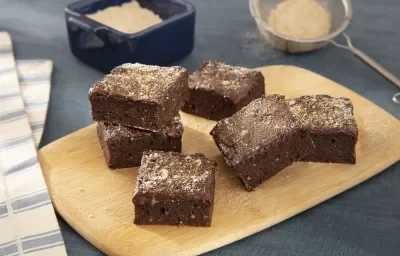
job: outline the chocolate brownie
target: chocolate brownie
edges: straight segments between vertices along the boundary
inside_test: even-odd
[[[198,153],[189,155],[173,152],[150,151],[144,153],[138,175],[133,200],[135,208],[135,215],[134,224],[141,224],[185,225],[194,226],[211,226],[214,201],[215,179],[215,171],[216,165],[215,161],[209,160],[202,154]]]
[[[92,108],[92,116],[95,121],[99,121],[149,130],[156,131],[160,130],[170,120],[177,115],[179,110],[183,105],[188,96],[188,77],[187,70],[181,67],[165,67],[151,66],[139,64],[125,64],[113,69],[110,74],[105,76],[102,80],[97,82],[89,91],[89,98]]]
[[[292,115],[285,100],[284,96],[278,95],[271,95],[262,97],[253,101],[234,115],[218,122],[211,132],[216,144],[222,153],[225,161],[235,172],[248,191],[250,191],[294,162],[299,160],[306,155],[312,152],[315,148],[307,132],[301,130],[297,121]]]
[[[230,116],[238,111],[253,100],[264,95],[264,77],[260,71],[253,70],[242,67],[232,66],[219,62],[210,60],[203,63],[196,72],[189,76],[189,98],[184,106],[182,110],[186,112],[217,121]]]
[[[108,167],[113,169],[118,168],[125,168],[139,166],[143,152],[151,149],[155,150],[172,151],[181,152],[181,140],[183,132],[183,127],[178,115],[173,120],[168,123],[163,129],[157,132],[153,132],[134,128],[117,125],[107,124],[102,122],[98,122],[97,127],[97,132],[105,160]]]
[[[313,95],[311,96],[304,96],[294,99],[288,100],[288,105],[296,119],[301,120],[302,128],[309,133],[316,147],[316,151],[304,157],[301,161],[320,162],[356,164],[356,145],[358,138],[358,130],[356,122],[353,115],[353,106],[351,100],[344,98],[336,98],[326,95]]]

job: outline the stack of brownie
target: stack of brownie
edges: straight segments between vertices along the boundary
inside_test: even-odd
[[[202,226],[211,226],[214,201],[216,162],[208,159],[202,154],[197,153],[190,155],[180,153],[183,128],[178,112],[188,97],[188,73],[183,67],[161,67],[138,64],[125,64],[113,69],[111,73],[95,84],[89,91],[89,99],[91,103],[93,119],[97,121],[97,132],[107,165],[111,168],[122,168],[140,166],[137,179],[133,202],[135,206],[135,216],[134,223],[139,224],[156,224]]]
[[[109,168],[123,168],[139,166],[144,151],[151,150],[174,151],[180,152],[183,127],[179,115],[179,110],[183,105],[188,96],[188,75],[187,70],[181,67],[162,67],[137,64],[125,64],[115,68],[101,80],[96,83],[89,91],[89,99],[91,103],[93,120],[97,121],[97,131],[104,157]]]
[[[304,161],[355,164],[355,148],[358,137],[358,130],[353,114],[353,106],[350,100],[345,98],[335,98],[325,95],[304,96],[287,101],[283,95],[269,95],[255,100],[232,116],[218,122],[211,133],[227,164],[236,174],[244,185],[246,189],[250,191],[268,179],[296,161]]]

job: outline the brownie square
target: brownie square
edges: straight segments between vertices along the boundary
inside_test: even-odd
[[[310,95],[288,100],[288,104],[295,118],[301,121],[302,129],[309,133],[316,147],[315,151],[301,159],[301,161],[318,162],[356,164],[356,145],[358,138],[358,130],[356,122],[353,115],[353,106],[351,100],[346,98],[336,98],[326,95]]]
[[[218,122],[211,132],[216,144],[222,153],[225,161],[235,172],[247,190],[250,191],[291,164],[312,152],[315,148],[307,132],[301,129],[297,121],[292,115],[285,101],[284,96],[278,95],[271,95],[262,97],[253,101],[248,105],[232,116]]]
[[[93,120],[97,121],[127,126],[149,130],[158,131],[177,115],[179,110],[183,105],[188,96],[188,77],[187,70],[181,67],[165,67],[151,66],[139,64],[125,64],[113,69],[110,74],[105,76],[102,80],[97,82],[89,91],[89,99],[91,103]]]
[[[125,168],[139,166],[141,161],[143,151],[152,150],[172,151],[181,152],[181,140],[183,132],[183,127],[178,115],[173,120],[168,123],[163,129],[157,132],[153,132],[124,126],[109,124],[101,122],[97,122],[97,132],[105,160],[108,167],[113,169],[120,168]]]
[[[196,72],[189,76],[189,98],[182,109],[182,111],[217,121],[230,116],[238,111],[253,100],[264,95],[264,78],[261,72],[241,67],[232,66],[219,62],[210,60],[203,63]]]
[[[173,152],[149,151],[144,153],[138,175],[133,200],[135,208],[134,224],[153,224],[174,225],[207,226],[211,225],[214,201],[215,179],[215,174],[216,162],[208,159],[202,154],[197,153],[192,155],[189,155]]]

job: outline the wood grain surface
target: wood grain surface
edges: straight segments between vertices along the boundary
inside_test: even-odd
[[[308,94],[326,94],[351,98],[355,107],[355,114],[359,130],[359,141],[357,145],[357,165],[297,163],[289,167],[260,186],[255,191],[250,193],[245,191],[238,180],[226,166],[209,133],[215,122],[182,113],[182,118],[185,130],[183,138],[183,152],[188,153],[200,152],[217,161],[219,166],[216,178],[216,191],[213,223],[211,228],[205,228],[165,226],[137,226],[132,224],[134,209],[131,201],[137,173],[137,168],[112,171],[106,168],[97,139],[94,125],[89,126],[48,145],[39,151],[39,157],[55,208],[70,225],[94,245],[108,255],[195,255],[217,248],[267,228],[330,198],[360,183],[377,174],[400,159],[400,122],[377,106],[351,91],[325,78],[306,70],[291,66],[271,66],[261,68],[266,79],[266,90],[268,94],[275,93],[285,94],[288,98]]]

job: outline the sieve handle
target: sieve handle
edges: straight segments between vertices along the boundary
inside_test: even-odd
[[[350,38],[346,33],[342,33],[342,34],[346,40],[347,44],[347,45],[340,44],[333,40],[329,40],[332,44],[340,48],[346,49],[352,52],[353,53],[377,71],[387,79],[397,86],[399,89],[400,87],[400,80],[385,68],[370,57],[362,51],[355,47],[352,43]]]
[[[399,88],[400,88],[400,79],[399,79],[394,75],[366,54],[360,50],[354,47],[351,47],[350,49],[353,53],[380,73],[387,79],[393,83]]]
[[[350,51],[357,56],[362,60],[373,68],[383,76],[390,81],[400,89],[400,79],[399,79],[389,71],[370,57],[362,51],[355,47],[352,43],[350,38],[346,33],[342,33],[347,42],[347,45],[344,45],[340,44],[333,40],[329,40],[332,44],[340,48],[346,49]],[[399,104],[400,104],[400,93],[396,93],[393,97],[393,101]]]

